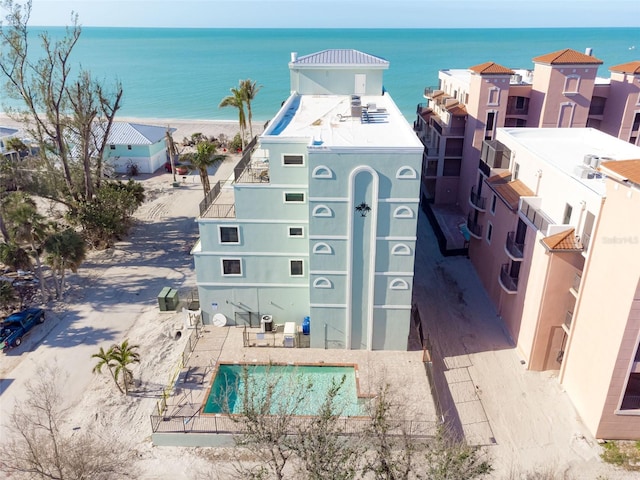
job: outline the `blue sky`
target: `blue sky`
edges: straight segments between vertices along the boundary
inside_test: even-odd
[[[505,27],[571,27],[640,26],[640,0],[438,0],[260,0],[33,0],[31,25],[55,26],[68,24],[71,10],[77,12],[83,26],[196,27],[248,27],[252,28],[313,27],[428,28]]]

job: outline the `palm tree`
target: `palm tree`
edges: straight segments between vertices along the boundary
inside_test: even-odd
[[[240,82],[240,89],[243,95],[247,108],[248,121],[250,132],[250,139],[253,139],[252,122],[252,112],[251,103],[254,99],[262,86],[257,86],[255,81],[250,80],[252,79],[247,79]]]
[[[53,233],[46,238],[43,245],[45,252],[45,262],[51,269],[54,275],[54,280],[57,297],[61,298],[64,292],[65,272],[68,269],[75,273],[85,257],[86,253],[86,245],[82,236],[70,227],[62,231]]]
[[[191,164],[199,170],[200,177],[204,192],[204,196],[206,197],[210,190],[210,184],[207,169],[222,160],[225,156],[216,155],[217,144],[207,141],[201,141],[196,144],[196,152],[192,153],[189,157]]]
[[[106,352],[101,346],[98,353],[92,355],[91,358],[95,358],[98,359],[98,363],[93,368],[92,372],[102,374],[102,368],[106,366],[108,369],[118,389],[121,393],[125,393],[120,386],[114,372],[114,367],[116,366],[114,358],[114,346],[111,346]]]
[[[117,382],[121,373],[123,378],[124,391],[125,395],[128,395],[128,386],[133,383],[133,372],[127,367],[134,363],[140,363],[140,355],[135,351],[140,347],[137,345],[129,345],[128,338],[119,345],[117,344],[112,347],[113,353],[112,358],[115,364],[114,373],[114,378]]]
[[[244,107],[244,95],[241,87],[239,88],[231,88],[230,90],[232,94],[222,99],[221,103],[219,104],[219,108],[232,107],[238,109],[240,133],[241,137],[243,150],[245,145],[245,141],[246,119]]]

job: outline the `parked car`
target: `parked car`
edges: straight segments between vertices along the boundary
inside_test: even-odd
[[[39,308],[29,308],[19,312],[13,313],[0,323],[0,342],[3,352],[10,348],[19,346],[22,342],[23,336],[29,332],[35,325],[45,322],[45,313],[43,309]]]

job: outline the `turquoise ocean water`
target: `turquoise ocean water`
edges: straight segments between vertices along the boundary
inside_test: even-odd
[[[72,59],[102,80],[119,79],[124,86],[124,102],[121,116],[196,119],[236,120],[234,109],[218,109],[219,102],[240,79],[251,78],[263,87],[253,104],[254,119],[264,121],[272,117],[289,94],[289,75],[288,64],[292,50],[303,55],[330,48],[352,48],[385,58],[391,63],[385,74],[385,86],[408,120],[413,121],[416,105],[423,100],[423,87],[437,85],[437,70],[448,68],[466,68],[488,61],[494,61],[510,68],[533,68],[532,57],[567,48],[583,51],[590,46],[595,56],[605,62],[599,69],[599,76],[609,77],[608,66],[640,59],[640,28],[530,29],[195,29],[107,28],[85,27]],[[62,34],[63,28],[45,28],[54,36]]]

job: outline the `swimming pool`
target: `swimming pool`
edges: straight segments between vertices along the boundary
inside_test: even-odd
[[[355,366],[301,365],[220,364],[203,409],[203,413],[226,413],[237,414],[242,413],[246,388],[245,379],[249,379],[250,401],[252,405],[269,404],[271,409],[266,413],[276,414],[285,412],[300,415],[316,415],[320,407],[327,398],[327,392],[333,382],[341,382],[344,376],[344,381],[336,398],[336,412],[343,416],[361,416],[365,414],[365,400],[358,397],[356,371]],[[296,394],[304,396],[304,400],[296,405],[295,412],[290,412]]]

